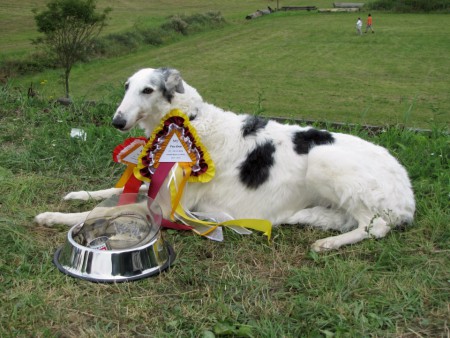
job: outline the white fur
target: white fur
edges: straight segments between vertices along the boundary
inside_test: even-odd
[[[216,176],[208,184],[192,183],[186,187],[182,204],[190,210],[213,212],[222,210],[236,218],[257,218],[270,220],[274,225],[289,224],[306,224],[326,230],[330,229],[342,231],[343,234],[318,240],[311,247],[316,251],[335,249],[347,244],[352,244],[369,237],[380,238],[385,236],[392,226],[412,222],[415,209],[414,198],[407,172],[386,149],[350,135],[332,132],[335,143],[315,146],[306,154],[298,154],[294,149],[292,138],[295,132],[311,129],[294,125],[285,125],[272,121],[254,135],[243,137],[241,126],[248,115],[237,115],[205,102],[194,88],[183,81],[177,71],[172,69],[142,69],[129,78],[126,93],[113,118],[113,124],[124,132],[139,125],[148,137],[164,115],[174,108],[180,109],[189,116],[196,116],[191,122],[211,156],[216,166]],[[275,146],[274,161],[268,180],[256,188],[249,188],[239,179],[239,167],[255,147],[271,139]],[[86,213],[73,214],[43,213],[36,217],[37,223],[49,225],[57,223],[72,225],[85,219]],[[64,199],[106,198],[117,192],[115,188],[96,192],[71,192]],[[165,94],[173,95],[169,103],[161,88],[166,88]]]

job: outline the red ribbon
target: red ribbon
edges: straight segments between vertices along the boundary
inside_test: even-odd
[[[160,162],[154,174],[153,174],[148,193],[148,196],[154,201],[161,187],[172,168],[176,164],[173,162]],[[132,174],[126,184],[125,184],[123,192],[119,198],[118,205],[124,205],[128,204],[135,203],[139,189],[142,183],[141,181],[136,178],[134,174]],[[191,230],[192,227],[182,224],[176,223],[163,218],[161,226],[167,228],[178,230]]]

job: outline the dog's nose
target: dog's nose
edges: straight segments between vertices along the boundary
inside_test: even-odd
[[[119,116],[118,116],[113,119],[112,123],[115,128],[122,130],[126,125],[126,120]]]

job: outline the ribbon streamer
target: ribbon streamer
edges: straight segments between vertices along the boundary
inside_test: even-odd
[[[218,223],[201,220],[195,217],[189,212],[190,216],[179,202],[180,191],[182,193],[186,179],[186,168],[181,165],[173,166],[169,182],[169,187],[172,204],[172,213],[173,217],[193,227],[193,231],[200,235],[205,236],[211,233],[219,226],[238,226],[252,229],[263,232],[268,238],[269,241],[271,237],[272,224],[269,221],[261,219],[235,219]]]
[[[190,125],[189,118],[179,110],[173,110],[165,116],[148,141],[143,138],[130,138],[114,149],[113,158],[115,162],[127,164],[127,168],[115,187],[124,187],[123,193],[119,199],[119,205],[131,203],[131,193],[137,193],[143,181],[150,182],[148,195],[153,201],[160,192],[169,196],[168,199],[159,198],[161,206],[169,215],[169,219],[164,219],[161,226],[181,230],[191,230],[200,235],[215,240],[223,240],[221,226],[226,226],[241,234],[251,233],[248,229],[252,229],[263,232],[270,241],[272,226],[270,221],[259,219],[232,219],[219,222],[215,221],[214,214],[208,213],[207,220],[202,219],[183,207],[181,203],[187,181],[204,183],[209,181],[215,176],[215,166],[206,149],[200,140],[194,128]]]

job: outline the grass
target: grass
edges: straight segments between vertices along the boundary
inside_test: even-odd
[[[191,0],[187,1],[179,0],[170,1],[156,0],[151,1],[139,0],[97,0],[97,8],[112,7],[111,19],[103,34],[114,33],[129,30],[136,26],[145,27],[152,27],[160,25],[167,16],[175,14],[191,14],[212,11],[220,11],[231,20],[241,20],[249,13],[259,9],[263,9],[269,5],[276,9],[276,4],[272,1],[250,0],[246,1],[232,0],[225,1],[215,0],[210,0],[206,3],[201,0]],[[23,55],[31,46],[30,40],[39,36],[36,29],[34,18],[33,9],[43,10],[46,6],[47,0],[24,0],[19,3],[13,0],[3,0],[0,10],[0,22],[6,33],[0,36],[0,49],[4,55]],[[315,0],[316,5],[329,6],[329,1]],[[291,0],[290,4],[303,4],[306,0]]]
[[[120,92],[116,90],[94,107],[79,103],[69,108],[49,104],[46,100],[28,99],[10,87],[4,87],[0,94],[3,103],[0,114],[0,204],[2,212],[0,219],[0,337],[49,336],[123,337],[127,336],[192,337],[234,336],[249,337],[356,337],[369,336],[424,337],[446,337],[448,333],[449,251],[450,217],[448,208],[450,141],[442,126],[436,126],[430,134],[416,133],[398,128],[390,128],[377,135],[371,135],[357,127],[350,132],[387,147],[406,167],[412,179],[417,201],[417,213],[413,226],[401,231],[393,231],[383,240],[370,240],[329,253],[317,254],[309,251],[310,243],[331,234],[299,226],[274,228],[273,239],[269,244],[262,235],[240,236],[226,230],[224,243],[207,241],[189,232],[165,231],[165,236],[177,253],[176,263],[170,270],[156,277],[135,282],[113,285],[96,284],[64,276],[52,264],[53,253],[64,241],[67,231],[64,227],[47,228],[34,225],[32,219],[37,213],[48,210],[70,211],[89,210],[96,202],[63,202],[60,197],[70,190],[106,188],[116,181],[124,168],[113,164],[110,158],[111,151],[124,137],[108,126],[111,111]],[[87,130],[87,141],[69,138],[72,126]]]
[[[245,15],[270,3],[258,1],[245,2],[233,0],[229,2],[207,2],[224,13],[229,23],[225,28],[187,37],[159,48],[144,47],[131,55],[79,65],[72,72],[74,105],[67,108],[50,103],[59,93],[58,72],[49,72],[11,81],[0,87],[0,265],[0,337],[127,337],[131,336],[184,337],[240,336],[247,337],[449,337],[449,301],[450,215],[449,211],[450,165],[448,70],[449,52],[447,16],[374,13],[375,34],[359,38],[354,35],[354,14],[320,15],[316,13],[280,13],[250,21],[242,20]],[[67,229],[63,227],[46,228],[33,225],[33,216],[44,211],[76,212],[93,208],[96,202],[63,202],[60,197],[71,190],[108,188],[119,178],[124,168],[111,162],[111,150],[125,138],[110,127],[111,115],[121,97],[123,80],[141,66],[168,66],[178,67],[188,82],[195,86],[208,101],[230,109],[258,114],[357,123],[346,131],[387,147],[408,169],[416,196],[417,210],[414,224],[410,227],[393,231],[383,240],[370,240],[329,253],[317,254],[310,252],[309,246],[316,240],[332,234],[300,226],[274,228],[271,244],[259,234],[244,237],[225,230],[225,243],[210,242],[190,233],[167,230],[163,233],[178,254],[175,265],[165,273],[153,278],[115,285],[91,283],[63,275],[52,264],[53,253],[65,240]],[[200,1],[145,2],[135,1],[111,3],[116,9],[110,31],[125,29],[135,24],[159,25],[165,16],[180,11],[202,12]],[[31,34],[25,23],[15,20],[8,26],[18,38],[17,46],[5,49],[1,38],[2,53],[24,53],[21,37]],[[364,123],[394,124],[378,134],[372,134],[357,126]],[[83,128],[87,133],[86,142],[69,137],[71,128]],[[402,128],[402,124],[430,129],[430,133],[416,133]],[[39,95],[28,99],[25,93],[31,80]],[[5,20],[8,8],[1,6],[0,19]],[[11,18],[22,13],[10,8]],[[318,6],[331,6],[327,2],[317,1]],[[96,105],[89,105],[85,100],[96,99]]]
[[[376,33],[358,37],[354,31],[354,14],[279,13],[255,20],[231,22],[223,28],[183,38],[171,44],[156,48],[143,46],[140,50],[130,55],[78,65],[73,69],[71,77],[72,97],[100,100],[113,88],[118,88],[129,75],[141,67],[173,66],[179,69],[186,80],[200,91],[206,100],[222,107],[249,113],[262,98],[262,115],[379,125],[403,124],[411,127],[430,128],[435,122],[448,124],[450,105],[449,85],[450,71],[446,65],[450,62],[449,28],[446,24],[447,15],[401,14],[375,13]],[[31,82],[41,95],[54,98],[63,95],[59,71],[50,71],[12,80],[14,85],[27,89]],[[40,85],[42,80],[47,80],[46,85]]]

